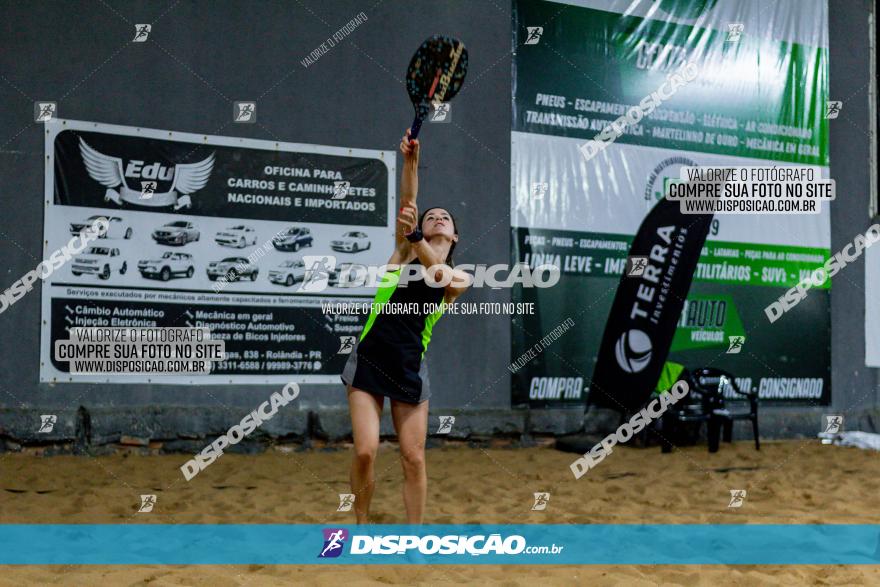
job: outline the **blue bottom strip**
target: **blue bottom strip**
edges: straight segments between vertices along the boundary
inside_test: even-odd
[[[77,525],[30,524],[26,525],[0,525],[0,564],[508,564],[880,564],[880,525],[432,525],[412,526],[402,525],[336,526],[314,525],[173,525],[159,524]]]

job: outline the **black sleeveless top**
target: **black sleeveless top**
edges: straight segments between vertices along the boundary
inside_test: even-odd
[[[443,313],[444,287],[431,287],[422,277],[410,278],[406,284],[399,284],[402,268],[385,274],[373,302],[372,310],[355,351],[356,368],[351,384],[356,388],[414,403],[424,400],[420,370],[423,357],[431,338],[433,326]],[[422,265],[416,258],[411,265]]]

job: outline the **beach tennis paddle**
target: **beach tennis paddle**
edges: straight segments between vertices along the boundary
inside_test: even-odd
[[[417,138],[422,123],[429,113],[434,103],[449,102],[460,90],[467,72],[468,62],[468,53],[463,43],[459,40],[448,36],[434,35],[422,43],[412,58],[407,70],[406,81],[407,91],[415,109],[415,117],[411,127],[410,140]]]

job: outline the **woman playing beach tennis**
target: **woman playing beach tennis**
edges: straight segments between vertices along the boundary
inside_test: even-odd
[[[419,216],[416,204],[418,184],[419,141],[410,139],[409,128],[399,145],[404,159],[400,188],[401,206],[397,220],[395,249],[388,262],[388,268],[376,293],[372,311],[342,374],[342,380],[346,384],[354,439],[354,454],[350,477],[357,523],[367,523],[374,486],[374,465],[379,443],[380,419],[386,396],[390,399],[392,418],[399,441],[404,478],[403,495],[408,524],[422,523],[427,491],[425,456],[429,392],[426,385],[427,371],[423,358],[435,323],[443,313],[443,304],[452,302],[467,289],[468,281],[465,274],[452,268],[452,254],[459,237],[455,222],[450,213],[442,208],[429,208]],[[418,268],[420,277],[405,279],[400,277],[414,275]]]

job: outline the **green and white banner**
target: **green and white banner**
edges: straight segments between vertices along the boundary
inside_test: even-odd
[[[817,176],[828,178],[828,121],[824,118],[828,91],[827,6],[825,0],[784,0],[767,4],[748,0],[587,0],[566,3],[537,0],[513,0],[513,40],[514,48],[511,195],[512,262],[559,265],[563,277],[553,289],[515,289],[513,302],[535,302],[536,314],[515,319],[512,325],[512,358],[520,357],[547,333],[569,319],[575,324],[533,359],[513,371],[512,405],[524,407],[583,406],[610,307],[626,263],[627,250],[641,221],[685,166],[794,165],[814,167]],[[819,214],[717,215],[713,223],[676,331],[669,359],[689,367],[716,366],[735,373],[743,387],[757,390],[762,400],[822,404],[830,403],[830,344],[829,285],[814,290],[795,308],[771,325],[763,309],[829,257],[831,202]],[[613,143],[588,158],[583,146],[632,107],[659,95],[662,99],[648,116],[626,127]],[[669,76],[692,63],[698,72],[694,80],[669,92]],[[742,346],[731,345],[730,337],[745,337]]]

